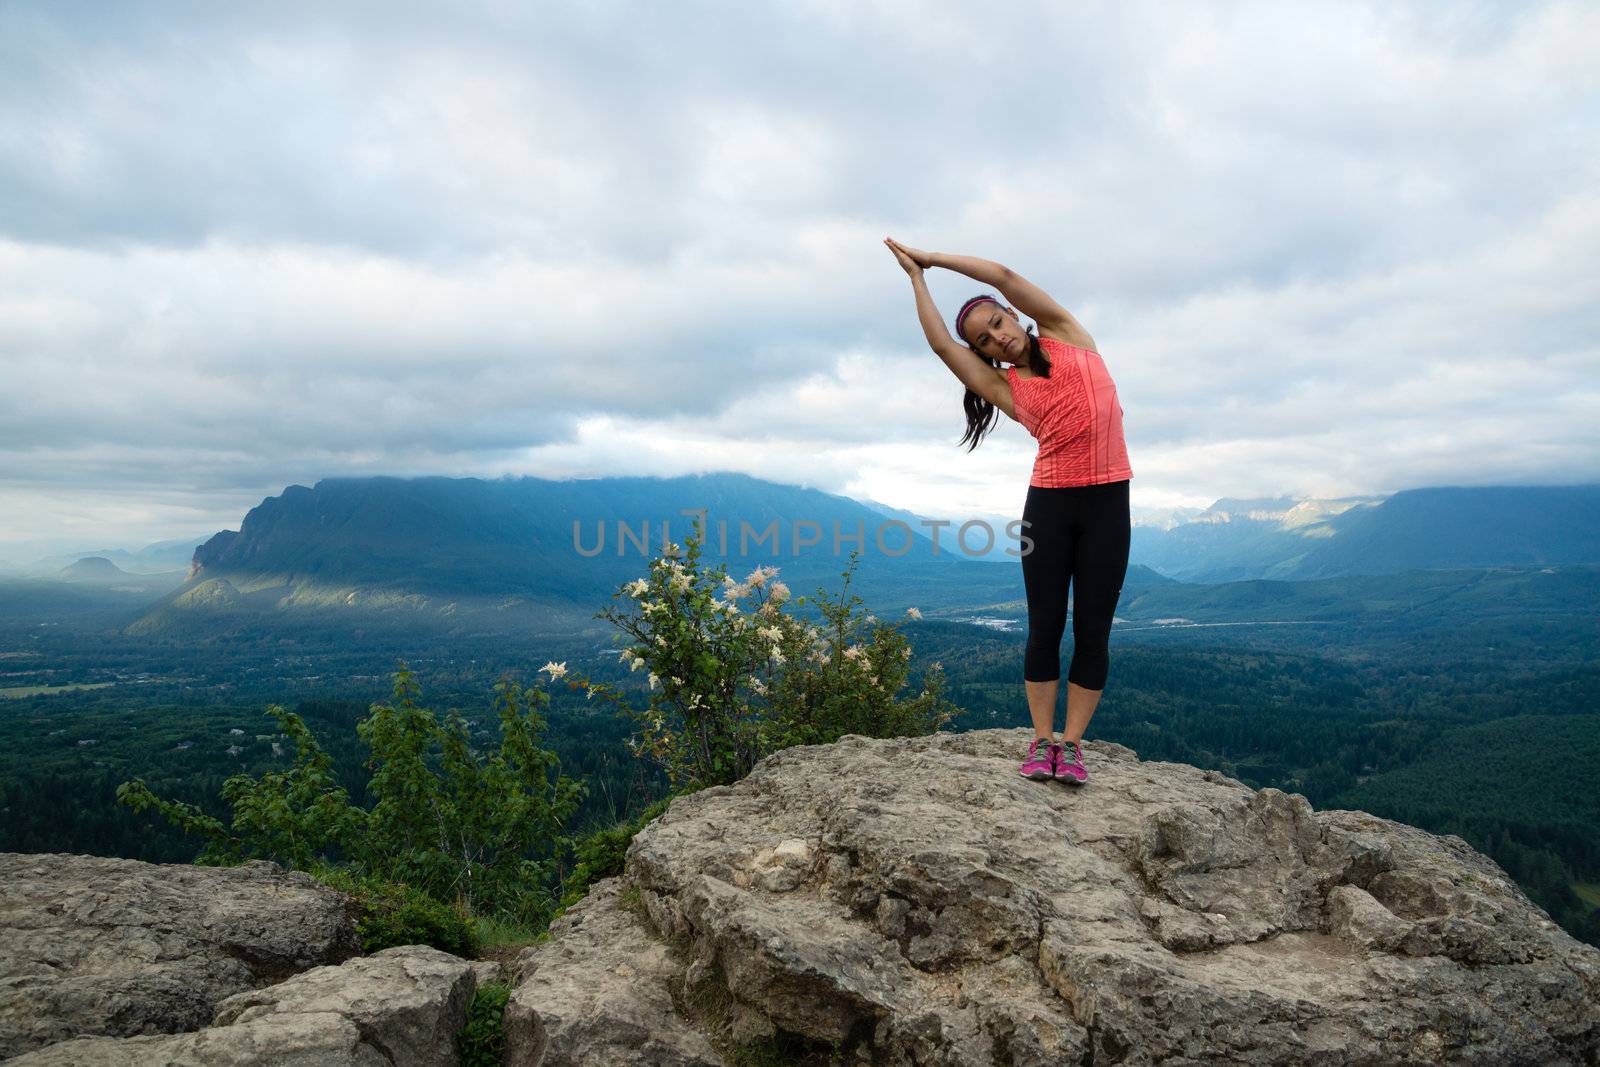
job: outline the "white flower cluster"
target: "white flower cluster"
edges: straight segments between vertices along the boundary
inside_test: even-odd
[[[923,616],[919,609],[913,606],[907,608],[907,615],[914,619],[921,619]]]
[[[690,575],[687,568],[676,560],[672,560],[666,565],[672,575],[666,581],[671,587],[681,593],[686,593],[694,583],[694,579]]]
[[[540,668],[540,673],[549,672],[553,682],[567,673],[565,661],[557,663],[550,661],[544,667]]]

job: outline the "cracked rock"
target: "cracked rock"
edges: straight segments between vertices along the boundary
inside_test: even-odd
[[[603,882],[553,930],[554,939],[524,952],[507,1025],[512,1064],[733,1063],[740,1046],[773,1033],[849,1062],[906,1065],[1158,1064],[1593,1063],[1600,1061],[1600,952],[1566,935],[1491,861],[1462,842],[1356,811],[1314,811],[1305,798],[1177,763],[1145,762],[1120,744],[1085,743],[1091,782],[1079,789],[1021,779],[1014,768],[1031,732],[1021,728],[880,741],[856,736],[773,754],[740,783],[680,797],[630,845],[623,876]],[[655,1053],[627,1052],[643,1039]]]

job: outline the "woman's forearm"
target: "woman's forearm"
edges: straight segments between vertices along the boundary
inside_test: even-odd
[[[929,292],[923,275],[919,272],[911,278],[916,301],[918,317],[930,346],[937,352],[942,345],[954,343],[954,339],[945,325],[941,315]]]
[[[935,252],[929,254],[932,266],[941,267],[961,273],[989,285],[1000,286],[1010,270],[998,262],[977,257]]]

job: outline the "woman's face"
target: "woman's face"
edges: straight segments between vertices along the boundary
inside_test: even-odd
[[[973,307],[962,323],[962,331],[967,342],[982,355],[994,361],[1014,364],[1026,362],[1030,340],[1015,313],[996,304],[986,302]]]

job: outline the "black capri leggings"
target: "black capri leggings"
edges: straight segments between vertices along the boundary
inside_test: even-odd
[[[1028,626],[1024,678],[1029,681],[1052,681],[1060,678],[1060,646],[1065,628],[1070,581],[1073,604],[1073,649],[1067,681],[1088,689],[1103,690],[1107,677],[1109,632],[1128,564],[1131,533],[1128,480],[1096,485],[1058,488],[1029,486],[1023,514],[1023,532],[1034,544],[1021,558],[1028,605]]]

